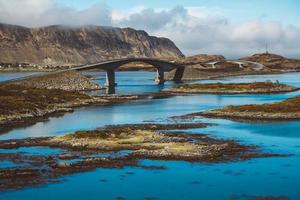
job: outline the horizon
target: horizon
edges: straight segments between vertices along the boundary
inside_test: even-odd
[[[26,27],[39,27],[55,25],[72,26],[94,25],[111,27],[130,28],[146,31],[149,35],[168,38],[172,40],[176,45],[186,56],[200,54],[218,54],[223,55],[227,58],[237,58],[265,52],[267,44],[269,52],[291,58],[300,58],[300,30],[299,13],[296,6],[300,7],[300,2],[293,0],[284,1],[280,0],[275,3],[270,0],[253,0],[250,2],[239,0],[231,0],[223,2],[200,0],[201,1],[190,0],[182,2],[177,0],[160,2],[156,0],[149,2],[143,2],[132,0],[122,4],[117,0],[106,1],[96,0],[87,1],[79,0],[42,0],[38,1],[32,0],[25,0],[21,2],[17,0],[12,0],[8,2],[4,0],[0,0],[0,22],[8,24],[25,26]]]

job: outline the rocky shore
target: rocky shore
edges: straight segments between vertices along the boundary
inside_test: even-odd
[[[220,109],[212,110],[204,112],[189,114],[184,117],[188,117],[203,116],[213,118],[225,118],[237,120],[245,120],[258,121],[266,120],[264,121],[281,120],[300,120],[300,96],[296,96],[296,97],[285,100],[285,101],[267,104],[257,105],[254,104],[237,106],[228,106],[224,108]]]
[[[257,94],[268,93],[266,94],[275,93],[279,93],[290,92],[294,91],[299,90],[299,88],[291,86],[284,84],[268,82],[255,82],[251,83],[212,83],[190,84],[186,84],[174,86],[164,91],[170,92],[181,93],[194,93],[217,94]]]
[[[5,191],[43,184],[59,180],[62,177],[74,173],[94,170],[99,167],[104,168],[122,168],[128,166],[145,168],[146,169],[164,169],[164,167],[142,166],[138,160],[148,159],[167,160],[178,160],[192,162],[224,162],[270,156],[282,156],[282,155],[262,153],[254,146],[243,145],[231,140],[226,140],[214,139],[202,134],[196,134],[180,132],[175,132],[169,133],[165,130],[176,130],[194,128],[201,128],[207,126],[206,124],[137,124],[135,125],[129,125],[111,126],[101,129],[90,131],[80,131],[62,136],[52,137],[30,138],[15,140],[0,141],[0,149],[14,149],[22,147],[30,148],[35,147],[43,147],[58,148],[64,151],[61,153],[46,155],[28,155],[21,153],[0,153],[0,160],[4,160],[23,165],[16,167],[10,167],[1,169],[0,176],[0,191]]]
[[[69,91],[74,91],[93,90],[97,90],[101,88],[97,83],[91,81],[89,78],[82,75],[79,72],[75,71],[68,71],[64,72],[55,72],[43,75],[40,75],[27,78],[22,80],[17,80],[9,83],[13,84],[30,87],[44,89],[59,89]]]

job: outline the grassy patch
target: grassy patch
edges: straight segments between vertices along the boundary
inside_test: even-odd
[[[108,129],[102,130],[84,131],[80,131],[62,136],[54,138],[49,142],[53,144],[59,143],[63,143],[66,145],[71,145],[75,143],[82,144],[79,146],[85,146],[89,147],[93,149],[112,149],[110,150],[123,149],[125,150],[130,149],[162,149],[166,148],[170,150],[181,151],[185,146],[189,146],[189,148],[185,148],[186,150],[190,149],[191,151],[194,146],[192,143],[184,143],[188,141],[183,134],[179,139],[178,136],[170,136],[154,131],[150,130],[130,129],[132,128],[122,127],[123,128]]]
[[[232,112],[258,112],[277,113],[289,113],[300,112],[300,96],[296,96],[298,97],[291,98],[284,101],[275,103],[258,105],[251,104],[249,105],[233,106],[229,106],[222,109],[219,111]]]
[[[287,85],[278,83],[266,82],[255,82],[251,83],[218,83],[196,84],[190,84],[178,85],[173,87],[169,89],[169,91],[180,92],[187,92],[218,93],[263,93],[274,92],[287,91],[291,91],[298,90],[296,89],[298,88]]]

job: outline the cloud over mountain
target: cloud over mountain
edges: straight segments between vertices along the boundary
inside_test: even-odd
[[[129,25],[138,28],[145,29],[151,33],[171,38],[185,53],[190,54],[202,53],[223,54],[230,57],[237,57],[264,51],[268,43],[270,51],[292,57],[300,57],[300,30],[299,28],[291,25],[285,26],[279,22],[265,21],[258,19],[237,24],[233,24],[224,16],[217,13],[204,15],[197,14],[198,16],[195,15],[197,8],[191,8],[178,7],[171,9],[158,11],[146,9],[131,15],[119,23],[119,25]],[[199,13],[206,8],[198,7]]]
[[[270,51],[290,57],[300,57],[300,28],[292,25],[286,25],[281,22],[275,21],[265,21],[262,17],[248,21],[236,23],[231,22],[221,10],[203,7],[189,7],[177,6],[173,8],[166,9],[140,8],[129,11],[122,11],[114,10],[103,4],[98,4],[82,10],[72,8],[59,5],[55,0],[9,0],[0,0],[0,22],[29,26],[39,26],[57,24],[79,25],[90,24],[110,26],[131,27],[145,30],[151,34],[170,38],[181,48],[184,53],[189,54],[203,53],[222,54],[229,57],[238,57],[264,51],[266,44],[269,44]]]

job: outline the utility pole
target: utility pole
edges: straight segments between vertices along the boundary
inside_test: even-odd
[[[268,51],[268,43],[266,43],[266,54],[270,53]]]

